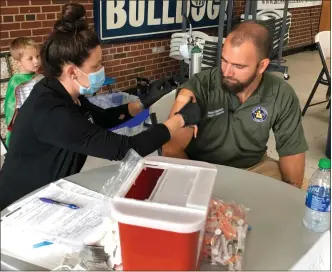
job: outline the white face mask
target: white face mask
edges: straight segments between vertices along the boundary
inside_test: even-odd
[[[80,84],[76,79],[76,81],[79,86],[79,91],[81,95],[91,95],[98,91],[103,85],[103,84],[105,80],[105,70],[103,66],[99,71],[93,73],[87,74],[77,67],[81,72],[88,76],[89,82],[89,87],[85,87]]]

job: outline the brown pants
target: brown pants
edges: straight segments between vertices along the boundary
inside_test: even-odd
[[[277,180],[283,181],[282,179],[282,175],[280,170],[279,163],[278,161],[271,158],[266,155],[266,156],[263,157],[262,161],[255,165],[247,169],[248,171],[252,172],[266,176],[273,178]],[[307,189],[308,183],[307,179],[305,177],[304,179],[301,188],[305,190]]]

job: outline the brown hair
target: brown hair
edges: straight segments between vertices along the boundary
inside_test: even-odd
[[[36,49],[37,50],[39,50],[39,46],[38,45],[33,39],[25,37],[20,37],[13,40],[10,46],[10,52],[14,60],[20,61],[23,55],[23,51],[28,47],[32,47]]]
[[[234,46],[239,46],[243,43],[247,41],[252,42],[257,49],[258,56],[262,59],[269,58],[272,47],[272,36],[268,29],[263,25],[254,21],[249,20],[239,24],[230,32],[231,44]]]
[[[42,64],[46,76],[55,77],[59,77],[62,73],[63,66],[67,63],[71,63],[79,67],[83,64],[83,62],[90,56],[90,51],[100,45],[100,42],[98,38],[97,33],[89,28],[86,16],[86,11],[83,5],[76,3],[71,3],[63,6],[62,13],[62,17],[58,20],[56,22],[53,28],[53,32],[44,43],[41,50]]]

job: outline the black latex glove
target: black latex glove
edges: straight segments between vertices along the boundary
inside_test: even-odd
[[[178,112],[174,114],[179,114],[183,117],[185,124],[184,126],[188,126],[197,125],[200,123],[201,119],[201,111],[199,106],[197,103],[193,103],[191,97],[191,100]]]
[[[151,83],[146,94],[143,94],[139,96],[140,100],[142,103],[145,109],[149,108],[152,105],[165,95],[171,92],[175,88],[171,85],[169,81],[164,78],[155,81]]]

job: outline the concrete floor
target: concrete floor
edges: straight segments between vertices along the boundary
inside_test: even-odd
[[[309,146],[309,150],[306,154],[306,162],[305,177],[309,179],[317,167],[318,162],[320,158],[325,156],[325,150],[328,126],[329,111],[325,109],[326,104],[322,104],[309,108],[306,114],[303,118],[303,125],[307,141]],[[299,98],[301,104],[301,108],[303,108],[322,67],[317,50],[313,52],[304,52],[286,57],[285,58],[286,62],[284,65],[288,66],[290,78],[288,81],[294,88]],[[82,171],[84,171],[98,167],[109,165],[109,161],[91,157],[89,157]],[[275,150],[275,141],[272,131],[268,144],[268,155],[277,159],[278,156]],[[327,88],[326,86],[320,86],[317,91],[312,102],[318,101],[317,102],[324,100]],[[282,77],[284,76],[280,73],[275,73]]]

